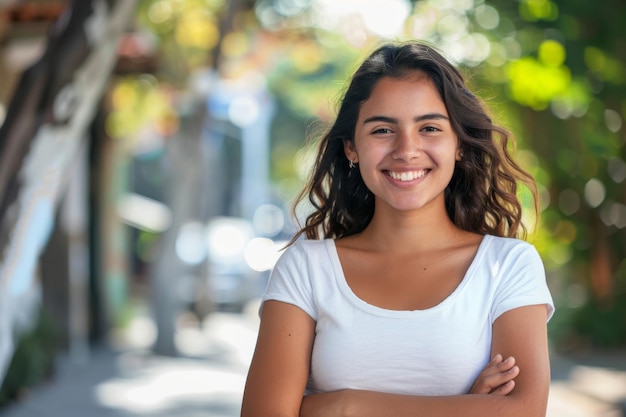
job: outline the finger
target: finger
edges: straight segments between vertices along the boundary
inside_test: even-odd
[[[510,380],[504,384],[492,390],[489,394],[504,396],[505,396],[511,393],[515,387],[515,382],[514,380]]]
[[[482,379],[486,379],[492,377],[494,377],[500,374],[509,370],[511,369],[509,368],[510,369],[505,368],[502,370],[495,366],[491,366],[487,368],[486,368],[480,373],[478,379],[477,377],[477,381]]]
[[[507,359],[495,365],[495,367],[500,371],[498,372],[503,372],[512,368],[515,364],[515,358],[513,357],[508,357]]]
[[[512,368],[506,371],[494,374],[481,377],[476,386],[476,390],[480,391],[481,393],[488,392],[507,383],[515,378],[519,375],[519,367],[513,366]]]
[[[501,354],[499,354],[499,353],[495,355],[490,362],[490,364],[495,364],[501,362],[503,358]]]
[[[490,387],[481,383],[478,383],[473,386],[469,392],[471,394],[489,394],[492,390]]]
[[[519,367],[515,366],[510,369],[504,372],[502,372],[495,376],[489,378],[486,382],[491,385],[492,389],[499,387],[515,379],[519,374]]]
[[[503,362],[501,356],[499,358],[495,358],[488,364],[486,366],[480,374],[478,378],[483,378],[501,373],[511,369],[515,364],[514,358],[510,357]]]

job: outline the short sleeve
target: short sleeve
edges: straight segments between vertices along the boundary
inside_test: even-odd
[[[554,312],[554,304],[546,282],[545,270],[541,259],[534,246],[524,242],[511,250],[507,257],[503,260],[500,271],[500,281],[496,291],[494,301],[492,305],[492,321],[496,320],[499,316],[508,311],[522,306],[545,304],[547,309],[547,320],[551,318]]]
[[[314,302],[311,281],[311,272],[306,250],[297,241],[295,244],[286,249],[279,259],[271,273],[266,290],[261,300],[261,306],[259,312],[261,312],[265,301],[272,300],[280,301],[294,305],[302,310],[314,319],[317,317],[317,310]]]

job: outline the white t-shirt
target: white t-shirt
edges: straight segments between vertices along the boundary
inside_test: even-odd
[[[534,247],[524,241],[487,235],[483,239],[473,261],[459,286],[439,304],[426,310],[402,311],[383,309],[367,303],[355,295],[347,284],[333,240],[299,240],[285,251],[274,268],[262,301],[276,300],[296,305],[316,321],[315,337],[311,361],[311,370],[307,393],[324,392],[345,389],[359,389],[410,395],[454,395],[468,393],[475,379],[490,359],[492,324],[504,312],[521,306],[546,304],[549,319],[555,310],[546,282],[543,264]]]

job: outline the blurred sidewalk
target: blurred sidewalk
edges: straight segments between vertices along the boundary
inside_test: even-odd
[[[238,417],[247,368],[252,355],[258,326],[256,307],[252,306],[244,314],[214,313],[205,322],[201,330],[192,326],[181,329],[177,340],[185,357],[178,358],[158,357],[145,350],[124,348],[120,352],[104,351],[93,352],[89,360],[82,365],[64,358],[60,358],[58,370],[54,379],[28,393],[17,403],[0,410],[1,417]],[[552,357],[552,382],[547,417],[626,417],[626,413],[620,409],[626,398],[626,353],[619,355],[605,355],[585,358],[575,362],[559,357]]]
[[[626,417],[626,352],[619,353],[596,353],[575,359],[566,358],[553,354],[551,358],[552,378],[547,417]]]
[[[0,410],[0,416],[5,417],[233,417],[239,417],[243,389],[257,334],[258,322],[255,310],[243,314],[213,313],[203,322],[202,330],[197,326],[186,326],[178,330],[177,343],[181,351],[181,357],[174,358],[154,355],[147,350],[127,345],[116,352],[108,350],[92,352],[89,358],[82,364],[65,357],[60,358],[55,376],[49,381],[27,393],[20,401]],[[134,338],[139,334],[149,335],[151,330],[145,322],[134,323]],[[137,341],[124,340],[132,345]]]

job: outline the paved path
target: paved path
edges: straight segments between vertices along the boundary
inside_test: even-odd
[[[0,410],[0,416],[5,417],[230,417],[239,416],[241,399],[247,371],[256,337],[257,324],[254,320],[235,314],[216,313],[204,323],[204,331],[191,328],[179,330],[178,341],[185,358],[172,358],[153,355],[146,350],[132,349],[121,353],[105,350],[93,352],[88,361],[82,364],[60,357],[58,371],[54,378],[26,395],[20,402]],[[137,332],[145,332],[140,323]]]
[[[580,358],[576,361],[553,355],[551,359],[552,377],[547,417],[626,417],[626,353],[616,354],[597,355]]]
[[[248,365],[252,354],[258,323],[253,313],[242,315],[215,313],[205,322],[202,331],[191,327],[179,331],[178,342],[186,358],[158,357],[136,347],[119,352],[103,351],[93,352],[87,363],[79,364],[64,358],[60,359],[58,372],[54,379],[30,392],[18,403],[0,411],[1,417],[239,417],[241,397]],[[583,365],[557,357],[552,358],[553,376],[547,417],[626,417],[618,408],[619,401],[626,399],[626,355],[621,357],[603,358],[605,363],[586,361]],[[138,323],[132,334],[145,334],[150,325]]]

